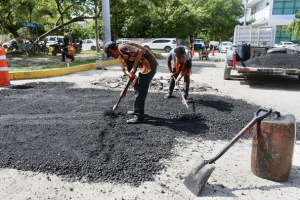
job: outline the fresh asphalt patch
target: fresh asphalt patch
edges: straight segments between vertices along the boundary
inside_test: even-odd
[[[127,111],[132,109],[134,100],[133,92],[129,91],[126,97],[122,99],[117,112],[112,112],[113,105],[117,102],[120,92],[110,90],[73,88],[71,83],[59,82],[60,83],[51,82],[45,83],[41,82],[9,87],[0,91],[0,167],[58,175],[71,181],[76,180],[84,182],[97,182],[101,181],[121,183],[128,183],[136,186],[145,181],[153,181],[155,175],[161,172],[164,167],[162,160],[171,158],[176,139],[183,137],[188,138],[201,137],[203,142],[207,140],[228,140],[233,138],[252,118],[258,106],[249,104],[244,101],[214,95],[190,94],[189,110],[181,103],[180,95],[169,99],[163,99],[163,93],[149,93],[146,102],[146,120],[144,124],[129,125],[125,122],[130,116],[126,115]],[[252,137],[251,131],[242,137]],[[299,133],[299,126],[296,127]]]

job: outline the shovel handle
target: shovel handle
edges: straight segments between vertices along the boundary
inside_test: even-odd
[[[123,91],[121,92],[126,92],[128,89],[130,85],[131,79],[129,78]],[[124,97],[120,97],[117,103],[114,105],[113,110],[113,111],[117,111],[116,110],[118,106],[121,101],[121,99]]]
[[[255,112],[255,115],[253,119],[235,136],[218,154],[216,156],[209,160],[206,160],[206,162],[210,164],[215,162],[216,161],[225,153],[244,135],[256,122],[260,121],[265,118],[269,116],[272,112],[272,109],[260,108]],[[260,116],[259,115],[262,111],[266,113]]]
[[[185,99],[180,87],[178,87],[180,86],[176,84],[176,81],[174,76],[172,76],[174,81],[175,81],[175,83],[180,93],[185,106],[188,108],[188,105]]]
[[[272,112],[272,109],[271,108],[269,109],[261,107],[256,111],[255,115],[254,120],[255,118],[255,122],[260,121],[265,118],[269,116]],[[260,116],[259,115],[261,111],[262,113],[262,111],[266,113]]]

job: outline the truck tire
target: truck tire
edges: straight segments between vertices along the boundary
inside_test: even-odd
[[[224,74],[224,78],[223,76],[224,80],[230,80],[231,71],[231,67],[229,67],[227,62],[227,58],[225,59]]]

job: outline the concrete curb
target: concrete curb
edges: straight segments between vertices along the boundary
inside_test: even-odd
[[[96,63],[90,63],[92,64],[88,64],[80,65],[75,67],[63,68],[54,69],[42,70],[31,71],[17,72],[13,72],[9,73],[10,80],[30,79],[41,78],[51,77],[55,76],[59,76],[68,74],[80,71],[83,71],[92,69],[96,69]],[[117,59],[113,59],[115,60],[104,61],[102,62],[103,66],[115,65],[120,61]]]

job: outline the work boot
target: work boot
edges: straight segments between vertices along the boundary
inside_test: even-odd
[[[127,111],[127,115],[134,115],[134,111]]]
[[[171,97],[171,94],[169,93],[165,95],[164,98],[167,99]]]
[[[71,60],[72,63],[75,59],[74,55]]]
[[[143,117],[141,118],[133,117],[135,118],[132,118],[126,121],[127,124],[136,124],[144,122],[144,118]]]

